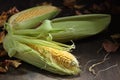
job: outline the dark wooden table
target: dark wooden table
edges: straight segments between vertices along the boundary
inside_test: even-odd
[[[100,47],[101,49],[102,40],[103,42],[103,37],[98,35],[96,38],[96,36],[92,37],[77,41],[75,41],[76,48],[77,49],[73,50],[73,54],[76,56],[80,63],[81,67],[82,70],[80,75],[74,76],[62,76],[50,73],[50,72],[42,70],[31,65],[23,62],[23,64],[17,69],[15,69],[11,68],[8,73],[2,74],[0,74],[0,80],[120,80],[120,50],[117,51],[117,52],[109,54],[107,57],[108,58],[110,58],[103,63],[94,67],[95,71],[96,71],[97,75],[93,75],[88,69],[92,64],[102,61],[105,56],[107,53],[103,50],[99,51]],[[99,53],[96,52],[100,51],[99,52]]]

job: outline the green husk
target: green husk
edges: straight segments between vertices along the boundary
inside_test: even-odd
[[[72,68],[74,69],[69,69],[61,66],[54,62],[54,59],[51,57],[49,52],[47,52],[46,48],[44,53],[41,53],[47,56],[44,57],[42,54],[37,51],[33,49],[28,45],[32,45],[30,44],[34,45],[45,46],[53,48],[59,50],[66,51],[70,51],[72,47],[72,46],[67,45],[63,44],[60,43],[56,44],[58,42],[51,42],[37,39],[29,38],[31,37],[21,36],[9,34],[8,33],[4,39],[3,44],[4,49],[9,53],[7,54],[11,57],[14,57],[24,61],[37,67],[51,72],[54,73],[62,75],[77,75],[80,71],[80,69],[78,63],[75,64],[77,64],[76,67]],[[59,44],[61,45],[58,45]]]
[[[64,31],[59,32],[55,33],[51,33],[52,36],[54,41],[67,42],[65,41],[75,40],[87,37],[94,35],[95,35],[101,32],[107,28],[111,20],[111,16],[107,14],[89,14],[85,15],[73,16],[69,17],[57,18],[52,20],[52,24],[51,24],[54,29],[63,29]]]
[[[61,10],[54,6],[36,6],[38,7],[34,7],[18,12],[20,13],[16,13],[16,14],[11,16],[8,21],[9,24],[15,29],[20,29],[33,28],[40,24],[40,22],[41,22],[47,19],[50,19],[56,16],[60,11]],[[27,12],[37,9],[42,10],[40,11],[45,12],[46,7],[47,8],[49,9],[47,13],[47,10],[45,14],[39,13],[41,14],[34,16],[36,17],[29,18],[28,16],[28,19],[20,22],[15,21],[16,18],[21,15],[26,13]],[[53,8],[52,10],[50,9]],[[29,15],[24,15],[27,16]],[[30,12],[29,14],[31,14]]]
[[[41,25],[35,29],[30,29],[20,30],[16,30],[15,29],[14,34],[21,35],[23,35],[30,36],[42,39],[48,39],[48,35],[49,36],[49,40],[52,40],[60,42],[66,42],[71,40],[75,40],[87,37],[94,35],[95,35],[101,32],[107,28],[110,22],[111,18],[111,16],[107,14],[88,14],[86,15],[72,16],[60,18],[53,19],[52,21],[46,20],[44,21],[42,25]]]
[[[13,33],[17,35],[23,35],[32,37],[46,40],[47,39],[52,40],[52,36],[50,34],[50,30],[51,32],[52,28],[50,20],[44,20],[46,21],[42,21],[44,22],[38,27],[34,29],[30,29],[18,30],[13,29]]]
[[[7,25],[6,23],[5,28],[7,31],[8,32],[3,41],[3,45],[4,49],[8,52],[8,54],[10,57],[14,57],[24,61],[37,67],[51,72],[54,73],[62,75],[76,75],[80,73],[80,70],[79,63],[75,57],[74,56],[74,54],[73,56],[74,58],[73,59],[75,65],[70,67],[71,68],[66,67],[63,65],[57,63],[54,57],[51,56],[51,54],[54,54],[50,52],[49,51],[47,48],[43,48],[45,47],[54,48],[52,49],[61,51],[70,52],[71,50],[71,49],[75,48],[73,43],[73,45],[67,45],[62,43],[51,41],[53,40],[48,41],[48,40],[37,39],[34,37],[27,36],[23,35],[18,35],[14,34],[14,30],[8,23]],[[36,50],[34,46],[31,47],[30,45],[35,45],[39,46],[40,50],[39,48],[40,51]],[[59,55],[62,53],[54,53],[55,54],[59,54]],[[45,29],[41,27],[42,31],[43,30]],[[68,53],[65,55],[70,54],[72,55],[71,53]]]

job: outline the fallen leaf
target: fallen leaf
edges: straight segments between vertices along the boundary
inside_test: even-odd
[[[7,54],[5,50],[0,50],[0,57],[6,56]]]
[[[109,53],[112,52],[116,52],[118,49],[120,45],[120,44],[119,44],[115,42],[115,43],[109,40],[105,40],[102,44],[103,47],[105,51]]]
[[[15,68],[18,68],[21,64],[19,60],[6,60],[4,61]]]
[[[80,15],[83,14],[79,11],[77,10],[75,11],[76,15]]]
[[[15,7],[14,7],[9,10],[7,12],[8,15],[12,15],[19,12],[19,10]]]
[[[0,32],[0,43],[2,43],[5,36],[5,31],[1,31],[3,32]]]
[[[3,27],[4,23],[7,21],[8,17],[14,14],[19,12],[19,10],[15,7],[14,7],[9,10],[5,12],[2,12],[1,16],[0,14],[0,27]]]
[[[63,3],[63,5],[69,7],[70,8],[74,8],[75,3],[76,5],[76,0],[64,0]]]
[[[8,16],[6,12],[2,12],[2,14],[0,16],[0,27],[4,27],[3,26],[6,21],[8,17]]]
[[[80,9],[85,7],[85,5],[76,5],[75,3],[74,8],[76,9]]]
[[[111,38],[116,39],[120,39],[120,34],[115,34],[111,35]]]
[[[0,73],[4,73],[8,71],[4,68],[0,66]]]

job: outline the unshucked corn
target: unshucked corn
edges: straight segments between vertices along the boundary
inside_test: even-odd
[[[73,16],[60,18],[53,19],[52,21],[50,20],[45,20],[51,18],[58,14],[60,10],[57,8],[53,6],[38,6],[40,7],[36,7],[25,10],[18,13],[10,17],[11,18],[7,21],[9,22],[5,24],[5,28],[7,32],[8,32],[3,41],[3,46],[6,51],[7,51],[9,56],[11,57],[15,57],[33,65],[40,68],[57,74],[64,75],[76,75],[80,73],[80,68],[79,63],[75,56],[69,52],[74,48],[76,47],[73,45],[67,45],[59,42],[65,42],[72,40],[74,40],[89,36],[94,35],[102,31],[107,27],[110,22],[110,15],[102,14],[93,14],[77,16]],[[56,41],[60,41],[58,42],[54,42]]]
[[[42,69],[58,74],[63,75],[76,75],[81,72],[80,71],[79,63],[75,57],[76,56],[72,55],[69,51],[74,47],[63,44],[55,42],[56,43],[47,41],[36,39],[31,39],[30,37],[22,36],[7,34],[4,40],[3,45],[4,45],[4,49],[7,51],[9,56],[11,57],[15,57],[31,64]],[[52,45],[49,45],[50,44]],[[63,46],[60,46],[61,45]]]
[[[67,17],[57,18],[53,19],[52,21],[48,20],[43,21],[41,25],[34,29],[28,29],[30,28],[23,30],[15,30],[14,33],[18,35],[25,35],[34,37],[39,38],[43,38],[41,37],[43,36],[47,38],[46,36],[48,36],[45,34],[50,34],[52,38],[52,40],[60,42],[66,42],[71,40],[75,40],[87,37],[98,34],[99,33],[106,29],[107,29],[107,28],[109,24],[111,19],[110,15],[106,14],[87,14],[85,15],[71,16]],[[42,36],[41,35],[42,33]]]
[[[61,10],[54,6],[36,6],[38,7],[29,8],[31,9],[24,10],[18,13],[17,13],[9,18],[8,22],[13,28],[18,29],[32,28],[35,27],[40,24],[40,22],[44,21],[42,20],[50,19],[56,16],[60,11]]]

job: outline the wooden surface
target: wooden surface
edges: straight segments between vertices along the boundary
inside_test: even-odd
[[[11,68],[8,73],[2,74],[0,74],[0,80],[120,80],[120,51],[119,49],[116,53],[112,53],[107,56],[108,60],[107,60],[103,63],[99,65],[94,68],[97,74],[98,75],[93,75],[92,73],[88,71],[88,68],[93,64],[102,61],[104,57],[107,53],[103,50],[102,50],[98,53],[97,54],[98,50],[102,47],[101,46],[103,39],[103,37],[101,36],[99,37],[95,37],[87,38],[83,40],[75,41],[76,48],[77,49],[73,50],[73,54],[76,56],[80,63],[82,71],[80,75],[74,76],[62,76],[50,73],[50,72],[42,70],[31,65],[26,63],[24,63],[17,69],[15,69]],[[103,71],[103,69],[106,69],[106,71]]]

